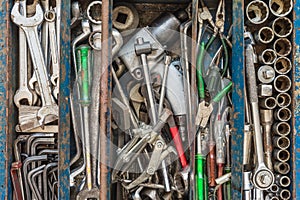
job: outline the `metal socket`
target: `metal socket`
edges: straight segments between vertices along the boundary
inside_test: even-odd
[[[267,109],[274,109],[276,107],[277,103],[275,98],[273,97],[266,97],[268,98],[264,98],[260,99],[259,103],[260,107]]]
[[[277,184],[282,187],[287,187],[291,184],[291,180],[288,176],[284,175],[277,174],[275,177],[275,180],[276,184]]]
[[[274,149],[273,151],[273,155],[274,159],[275,159],[281,162],[287,162],[290,158],[290,154],[288,150],[280,149]]]
[[[291,192],[290,191],[286,189],[282,189],[279,194],[280,198],[283,200],[290,200],[291,198]]]
[[[290,109],[286,107],[282,108],[281,108],[277,110],[276,109],[274,116],[276,120],[285,122],[291,119],[292,114]]]
[[[279,93],[276,97],[277,105],[280,107],[286,107],[290,106],[292,100],[290,95],[287,93]]]
[[[291,53],[292,47],[291,42],[286,38],[281,38],[277,39],[274,43],[273,47],[278,56],[287,56]]]
[[[89,4],[86,11],[88,19],[94,24],[101,25],[102,21],[102,15],[100,11],[101,11],[102,7],[102,2],[100,1],[93,1],[93,2]]]
[[[272,49],[267,49],[263,51],[259,57],[259,61],[263,64],[267,65],[271,65],[274,64],[277,58],[277,56],[276,52]]]
[[[276,77],[274,81],[274,86],[275,90],[281,93],[283,93],[289,91],[292,85],[291,80],[287,75],[280,75]]]
[[[282,136],[274,136],[273,139],[273,143],[274,147],[284,150],[290,147],[290,139],[288,137]]]
[[[275,162],[274,165],[274,171],[280,174],[286,175],[287,174],[290,172],[290,165],[288,163],[284,162]]]
[[[274,193],[278,193],[280,189],[278,185],[274,183],[270,188],[270,190],[269,188],[270,192]]]
[[[273,95],[272,88],[273,90],[273,86],[271,85],[263,84],[259,84],[258,89],[258,93],[259,97],[268,97]]]
[[[292,11],[293,5],[293,1],[291,0],[269,0],[269,5],[271,13],[275,15],[275,16],[282,17],[287,15]]]
[[[280,57],[276,59],[274,66],[275,71],[279,74],[286,74],[290,72],[292,68],[292,64],[289,58],[285,57]]]
[[[274,34],[278,37],[282,38],[283,37],[287,37],[291,34],[293,29],[293,25],[290,19],[286,17],[280,17],[276,19],[275,19],[272,24],[272,28],[274,32]]]
[[[281,136],[286,136],[290,134],[291,130],[291,129],[290,125],[286,122],[279,122],[274,124],[273,125],[273,132],[278,135]]]
[[[269,15],[269,9],[267,5],[267,4],[262,1],[258,0],[253,0],[255,1],[252,1],[247,5],[246,12],[247,19],[253,24],[260,24],[264,23],[267,19]]]
[[[262,27],[258,32],[256,32],[254,37],[256,40],[256,41],[261,43],[266,44],[270,43],[274,38],[274,33],[272,29],[273,28],[268,27],[264,26],[266,27]]]
[[[137,28],[139,23],[139,16],[137,11],[135,7],[131,4],[122,2],[117,5],[116,6],[113,10],[112,19],[113,26],[121,32],[126,31],[125,35],[126,34],[132,33],[134,31],[133,29]]]
[[[257,75],[260,82],[265,83],[270,83],[274,80],[275,76],[275,71],[271,66],[265,65],[263,66],[261,66],[258,70]]]

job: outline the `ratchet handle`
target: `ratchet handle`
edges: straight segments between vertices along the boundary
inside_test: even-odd
[[[205,181],[204,172],[204,167],[205,163],[204,158],[203,156],[198,154],[198,155],[195,156],[196,168],[196,172],[195,176],[196,182],[196,199],[199,200],[204,200],[204,192],[205,190],[204,185]]]
[[[182,166],[182,168],[185,168],[188,164],[186,157],[184,153],[182,142],[180,136],[179,131],[177,127],[178,126],[173,126],[175,127],[170,127],[170,132],[176,148],[180,162]]]
[[[218,102],[229,92],[230,92],[233,84],[231,81],[226,87],[213,98],[213,102],[217,103]]]
[[[246,46],[246,74],[248,90],[250,103],[258,103],[258,98],[256,84],[256,78],[254,62],[254,57],[253,59],[254,51],[252,45],[250,45],[250,44]]]
[[[90,47],[86,45],[81,45],[83,46],[79,46],[78,49],[80,52],[80,67],[79,71],[80,77],[80,85],[81,99],[81,103],[86,105],[90,103],[90,81],[89,76],[90,78],[90,59],[89,61],[90,55]]]

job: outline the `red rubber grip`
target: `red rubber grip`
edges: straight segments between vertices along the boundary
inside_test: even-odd
[[[184,153],[184,152],[181,139],[180,136],[177,126],[173,127],[170,127],[170,132],[174,142],[178,155],[180,162],[182,166],[182,168],[184,168],[188,165],[186,157]]]

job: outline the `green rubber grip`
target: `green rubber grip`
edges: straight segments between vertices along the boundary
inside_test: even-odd
[[[80,71],[81,81],[80,86],[81,84],[81,103],[84,104],[89,104],[90,102],[90,89],[89,70],[89,55],[90,47],[85,45],[79,47],[80,55],[81,67]]]
[[[199,52],[197,57],[196,70],[197,79],[198,85],[198,91],[200,99],[201,100],[205,98],[205,89],[203,76],[202,72],[203,68],[203,63],[205,51],[205,46],[204,42],[201,42]]]
[[[226,193],[225,197],[225,200],[231,200],[231,181],[229,181],[225,183],[225,195]],[[229,167],[225,167],[225,173],[229,173],[231,172],[231,168]]]
[[[195,155],[195,159],[196,171],[195,175],[196,185],[196,199],[199,200],[204,200],[205,184],[204,170],[205,164],[205,158],[201,155]]]
[[[230,91],[231,91],[231,89],[233,84],[231,81],[226,87],[221,90],[223,91],[221,91],[213,98],[213,102],[217,103],[218,102]]]
[[[222,76],[223,78],[228,68],[228,62],[229,58],[228,51],[224,37],[225,36],[221,36],[221,40],[223,48],[225,60],[224,58],[224,66],[222,74]]]

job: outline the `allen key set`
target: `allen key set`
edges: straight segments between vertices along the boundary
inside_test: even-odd
[[[175,200],[179,199],[214,200],[281,200],[298,199],[297,185],[297,150],[295,117],[299,115],[297,109],[297,98],[296,55],[300,47],[295,43],[296,21],[294,16],[298,8],[292,0],[105,0],[11,0],[6,3],[9,17],[6,22],[10,35],[7,77],[8,99],[5,132],[5,150],[0,153],[5,153],[6,175],[4,184],[0,175],[0,195],[5,188],[5,199],[26,200],[66,199],[87,200]]]

